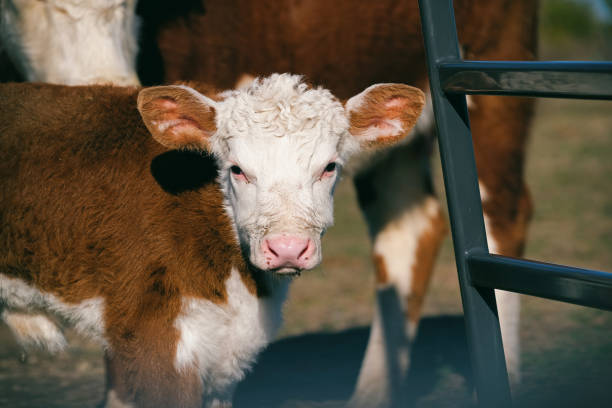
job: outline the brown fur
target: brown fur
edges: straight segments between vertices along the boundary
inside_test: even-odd
[[[208,150],[209,146],[208,139],[216,131],[215,114],[215,108],[208,106],[204,106],[195,96],[181,88],[153,87],[142,90],[139,94],[137,104],[147,128],[158,142],[169,148],[188,148],[204,150]],[[173,121],[173,125],[161,132],[158,127],[153,121],[161,121]]]
[[[155,78],[152,82],[197,79],[226,88],[231,87],[242,74],[263,75],[275,72],[302,72],[318,83],[322,83],[340,98],[347,98],[374,83],[387,82],[422,84],[426,78],[425,62],[417,0],[397,2],[393,0],[371,1],[339,0],[332,4],[322,0],[301,1],[287,0],[185,0],[173,3],[172,12],[154,0],[138,5],[148,31],[157,33],[144,39],[157,42],[158,50],[147,42],[141,62],[143,77],[151,77],[153,57],[160,53],[166,75]],[[485,0],[456,0],[455,4],[459,35],[467,58],[481,58],[495,49],[511,50],[520,58],[534,59],[533,36],[537,3],[531,0],[501,0],[493,2]]]
[[[378,147],[391,146],[408,134],[407,130],[413,128],[425,104],[425,97],[422,91],[413,87],[401,84],[396,84],[389,86],[377,86],[364,95],[360,105],[350,112],[350,133],[357,136],[372,126],[383,129],[387,126],[384,122],[388,120],[400,120],[406,132],[392,135],[373,141],[365,141],[365,148],[371,147],[370,144],[374,144]]]
[[[375,272],[376,283],[380,285],[385,285],[388,281],[388,274],[384,258],[377,254],[373,254],[373,260]]]
[[[417,1],[365,1],[341,0],[331,3],[321,0],[302,1],[286,0],[198,0],[182,2],[174,14],[161,10],[156,19],[151,17],[160,4],[140,4],[141,12],[148,18],[145,23],[158,47],[158,61],[163,62],[165,76],[148,75],[151,70],[142,70],[144,80],[199,79],[230,87],[243,73],[256,74],[290,71],[306,74],[314,83],[322,83],[343,100],[374,83],[387,82],[407,83],[423,87],[426,83],[426,69]],[[529,99],[474,96],[476,109],[470,115],[479,175],[492,198],[483,208],[491,222],[491,230],[505,255],[520,256],[524,245],[531,206],[523,172],[524,149],[533,106]],[[458,33],[466,59],[489,59],[530,60],[536,58],[537,0],[455,0]],[[380,229],[381,213],[394,215],[396,201],[370,203],[381,200],[382,195],[372,196],[373,185],[380,185],[387,176],[375,166],[360,173],[355,183],[373,238]],[[423,243],[422,253],[417,260],[416,271],[432,268],[436,248],[425,248]],[[434,228],[430,242],[436,246],[445,233],[443,228]],[[400,190],[416,181],[409,177],[393,179]],[[427,192],[431,190],[427,175],[415,189]],[[419,310],[422,298],[416,295],[409,307]],[[145,52],[142,61],[155,54]],[[403,205],[409,206],[414,201],[408,200]],[[149,43],[148,50],[157,49]]]
[[[75,303],[94,297],[104,297],[106,334],[111,350],[108,360],[110,383],[125,400],[134,399],[139,406],[197,406],[201,399],[201,383],[195,372],[178,376],[173,364],[178,335],[173,323],[180,310],[182,296],[192,296],[223,304],[227,297],[224,282],[229,276],[232,266],[237,268],[251,293],[266,292],[245,265],[223,206],[221,193],[215,181],[216,168],[211,158],[194,153],[171,151],[156,142],[146,130],[136,109],[137,89],[104,86],[74,87],[34,84],[1,84],[0,89],[0,166],[1,188],[0,273],[19,278],[65,302]],[[197,166],[199,178],[188,178]]]
[[[431,277],[435,259],[444,237],[448,229],[446,220],[441,210],[431,218],[428,228],[419,238],[417,254],[412,273],[411,292],[407,297],[406,301],[407,307],[407,316],[411,324],[417,326],[420,319],[422,307]]]

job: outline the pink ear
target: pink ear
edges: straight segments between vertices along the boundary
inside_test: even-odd
[[[138,96],[138,109],[148,130],[159,143],[169,148],[178,149],[208,150],[210,136],[216,132],[214,101],[186,86],[176,85],[178,86],[161,86],[142,89]]]
[[[350,118],[350,132],[360,143],[365,148],[394,144],[407,135],[414,126],[425,104],[425,96],[421,90],[404,84],[376,84],[348,100],[345,106]]]

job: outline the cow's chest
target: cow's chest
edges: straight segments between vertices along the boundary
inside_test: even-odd
[[[175,326],[180,332],[175,361],[176,369],[181,370],[196,368],[202,377],[206,395],[222,397],[231,393],[236,383],[244,377],[245,371],[250,368],[258,354],[272,339],[281,323],[281,309],[287,290],[287,283],[280,284],[270,297],[258,298],[248,291],[236,270],[233,270],[226,283],[228,299],[226,304],[217,304],[205,299],[194,297],[183,297],[182,302],[182,310],[175,322]]]

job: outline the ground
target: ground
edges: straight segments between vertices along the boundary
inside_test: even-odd
[[[336,224],[324,239],[324,263],[314,271],[304,274],[294,282],[285,311],[285,324],[279,339],[261,357],[254,371],[238,389],[235,406],[274,407],[339,406],[352,390],[367,339],[373,299],[373,276],[366,230],[356,205],[351,180],[344,180],[339,187],[336,204]],[[533,194],[536,209],[526,252],[527,258],[612,271],[612,159],[612,102],[540,100],[529,148],[527,175]],[[523,384],[512,392],[517,407],[603,407],[612,397],[612,313],[524,296],[521,327],[523,347]],[[412,392],[415,407],[469,407],[474,405],[465,348],[461,304],[449,237],[443,248],[425,305],[425,314],[413,352]],[[98,348],[67,331],[74,344],[66,353],[51,357],[43,353],[31,353],[24,357],[4,326],[0,325],[0,407],[94,407],[102,400],[104,383],[102,355]],[[436,162],[436,179],[440,181],[439,166]]]

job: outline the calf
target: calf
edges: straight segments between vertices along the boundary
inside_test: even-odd
[[[395,84],[373,85],[343,104],[327,90],[306,85],[298,76],[274,74],[239,90],[218,93],[208,87],[179,85],[139,89],[104,86],[74,87],[34,84],[0,84],[0,228],[0,299],[5,320],[23,345],[41,345],[53,351],[62,349],[66,342],[52,315],[74,325],[78,331],[99,341],[105,347],[107,368],[107,406],[150,406],[189,407],[230,405],[232,390],[280,324],[282,302],[291,276],[317,265],[321,260],[320,237],[331,224],[333,191],[341,168],[349,156],[359,150],[394,143],[411,130],[424,104],[423,93],[412,87]]]

